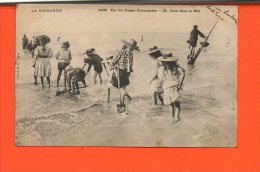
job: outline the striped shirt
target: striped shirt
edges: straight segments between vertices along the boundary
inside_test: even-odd
[[[133,55],[131,51],[126,51],[126,49],[121,49],[121,51],[117,51],[119,52],[114,56],[109,65],[110,69],[111,70],[115,69],[118,63],[120,69],[126,70],[125,69],[129,72],[133,71],[132,70],[133,62]]]

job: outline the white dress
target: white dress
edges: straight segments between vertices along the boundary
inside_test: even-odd
[[[165,81],[163,82],[164,96],[164,103],[167,105],[169,105],[174,102],[180,100],[180,94],[177,90],[177,88],[181,78],[180,76],[183,74],[184,74],[184,70],[182,67],[178,67],[176,72],[165,69],[163,68],[165,67],[161,66],[158,71],[158,76],[160,80]]]
[[[53,53],[51,49],[50,48],[46,46],[43,48],[42,46],[38,46],[35,50],[34,52],[36,64],[35,67],[35,71],[34,75],[40,77],[50,77],[51,75],[51,67],[50,60],[48,59],[52,58]]]
[[[160,79],[159,81],[159,78],[157,78],[153,80],[151,84],[151,89],[152,93],[154,92],[158,92],[162,93],[163,91],[163,87],[162,89],[163,83]],[[162,66],[161,62],[157,60],[154,60],[153,67],[153,76],[157,76],[158,74],[158,70],[160,67],[161,66]]]

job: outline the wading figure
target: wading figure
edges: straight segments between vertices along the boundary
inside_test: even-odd
[[[195,52],[195,47],[197,46],[198,36],[203,37],[201,38],[205,38],[204,34],[202,33],[198,30],[198,26],[196,24],[195,26],[194,24],[193,29],[190,34],[190,38],[187,42],[190,46],[188,47],[191,47],[190,56],[193,57]]]
[[[49,37],[45,35],[41,35],[36,37],[39,43],[39,46],[37,46],[34,52],[35,64],[35,73],[34,75],[36,78],[39,77],[41,78],[41,83],[43,90],[44,88],[44,82],[43,80],[45,76],[47,79],[48,85],[50,89],[50,83],[51,69],[50,58],[52,58],[53,53],[51,49],[45,45],[51,41]]]
[[[66,85],[67,75],[65,69],[66,67],[70,65],[70,62],[72,58],[71,51],[69,50],[70,44],[68,41],[66,41],[62,43],[61,50],[57,52],[56,58],[59,62],[58,63],[58,71],[59,69],[57,80],[57,86],[59,89],[59,84],[60,78],[62,74],[62,71],[64,71],[64,90],[66,90]]]
[[[120,51],[118,51],[116,55],[114,55],[109,64],[110,71],[109,74],[108,90],[108,94],[107,101],[110,101],[110,86],[113,86],[117,88],[120,88],[120,91],[123,96],[123,103],[124,101],[125,95],[130,101],[131,99],[130,95],[126,92],[126,88],[130,83],[129,79],[131,71],[132,73],[133,71],[133,50],[140,51],[135,40],[131,39],[130,41],[122,40],[123,44],[124,44]]]
[[[158,76],[160,80],[164,82],[163,84],[164,94],[164,103],[169,106],[170,110],[170,114],[171,114],[173,118],[173,122],[178,122],[180,119],[180,108],[181,110],[180,101],[180,91],[182,87],[184,78],[185,78],[185,72],[183,68],[177,64],[178,58],[172,56],[172,53],[166,53],[162,56],[164,57],[159,57],[158,60],[161,61],[163,66],[160,67],[158,71]]]
[[[67,79],[69,86],[69,93],[72,90],[73,90],[73,95],[80,94],[79,87],[79,83],[77,83],[81,81],[84,85],[84,87],[87,87],[85,80],[86,73],[85,72],[82,68],[78,68],[78,67],[75,68],[71,65],[70,65],[65,68],[65,69],[67,76],[68,79]],[[71,88],[72,86],[72,89]]]
[[[25,50],[27,46],[29,41],[26,35],[24,34],[22,41],[22,46],[24,51]]]
[[[94,66],[94,70],[95,72],[93,77],[94,81],[94,85],[95,84],[97,83],[96,79],[98,75],[99,76],[100,84],[102,84],[102,78],[101,74],[103,71],[102,63],[101,63],[103,60],[99,55],[95,53],[95,49],[94,48],[90,48],[92,49],[86,50],[87,59],[86,57],[84,60],[85,64],[87,63],[89,65],[87,71],[88,73],[93,65]]]
[[[157,97],[160,100],[161,104],[165,104],[163,103],[163,99],[162,95],[163,91],[162,85],[163,87],[163,83],[158,77],[158,70],[161,65],[162,67],[162,63],[156,59],[158,59],[158,57],[162,56],[161,49],[158,49],[157,46],[155,46],[151,48],[150,47],[148,55],[153,59],[153,72],[152,70],[153,75],[151,80],[150,82],[152,94],[153,94],[154,104],[157,105]]]

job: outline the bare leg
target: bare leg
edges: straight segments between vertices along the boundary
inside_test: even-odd
[[[170,113],[174,119],[175,115],[175,103],[174,102],[169,105]]]
[[[72,84],[73,94],[75,94],[75,82],[72,82]]]
[[[34,81],[35,79],[34,83],[35,85],[39,84],[37,82],[37,76],[34,76]]]
[[[155,91],[153,95],[154,103],[156,106],[157,104],[157,98],[156,93]]]
[[[100,84],[102,84],[102,80],[101,73],[98,73],[100,81]]]
[[[66,88],[67,83],[66,85],[67,82],[67,73],[68,72],[64,71],[64,86],[65,90]]]
[[[161,102],[162,105],[164,105],[164,101],[162,95],[162,93],[158,93],[158,97]]]
[[[59,83],[62,72],[62,70],[59,70],[57,80],[57,87],[59,87]]]
[[[108,93],[107,96],[107,100],[109,103],[110,99],[110,88],[107,89]]]
[[[41,82],[42,88],[44,88],[44,84],[43,77],[41,77]]]
[[[50,77],[49,76],[45,77],[47,78],[47,81],[50,89]]]
[[[125,86],[121,88],[123,92],[124,93],[121,95],[125,95],[123,97],[123,101],[125,96],[129,99],[130,102],[132,100],[131,96],[126,92],[126,87]]]
[[[80,94],[79,87],[79,86],[78,82],[75,82],[76,90],[77,90],[77,94]]]
[[[96,78],[98,74],[99,73],[95,72],[93,77],[94,81],[94,85],[95,84],[97,83]]]
[[[82,81],[82,82],[84,86],[84,87],[88,87],[87,86],[84,78]]]
[[[176,111],[177,112],[175,112],[177,117],[177,121],[180,121],[180,112],[181,108],[180,105],[180,101],[176,101],[175,104],[176,109],[175,107]]]

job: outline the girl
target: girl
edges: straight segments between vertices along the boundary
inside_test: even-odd
[[[154,104],[157,105],[157,97],[160,100],[161,104],[164,104],[162,95],[163,91],[162,84],[163,86],[163,82],[158,78],[158,70],[161,65],[162,65],[160,61],[159,61],[156,59],[162,55],[160,49],[157,48],[157,46],[153,46],[155,47],[150,48],[148,53],[153,60],[153,76],[150,82],[151,87],[153,94]]]
[[[64,90],[66,90],[66,85],[67,75],[65,69],[66,67],[70,65],[70,62],[72,58],[71,51],[69,50],[70,44],[68,41],[62,43],[61,50],[57,52],[56,58],[59,62],[58,63],[58,69],[59,71],[57,79],[57,86],[59,90],[59,84],[60,78],[62,74],[63,69],[64,71]]]
[[[163,66],[160,67],[158,71],[158,76],[160,80],[164,81],[163,85],[164,93],[164,103],[170,106],[170,112],[173,118],[174,122],[178,122],[180,119],[180,96],[179,91],[182,87],[184,78],[185,78],[185,73],[184,69],[177,64],[178,58],[172,56],[172,53],[166,53],[162,56],[164,57],[159,57],[158,60],[161,61]]]
[[[43,80],[45,76],[46,78],[50,89],[50,85],[51,67],[50,60],[48,59],[52,58],[53,53],[51,49],[45,45],[51,41],[49,37],[45,35],[41,35],[36,37],[39,43],[39,44],[38,48],[37,46],[34,52],[35,64],[35,77],[40,77],[41,79],[41,83],[43,90],[44,88],[44,82]]]
[[[102,84],[102,79],[101,74],[103,70],[102,63],[101,63],[103,60],[99,55],[95,53],[95,49],[94,48],[90,48],[92,49],[86,50],[86,55],[89,57],[85,59],[85,63],[88,63],[89,66],[88,67],[87,72],[89,72],[93,64],[94,68],[94,72],[95,71],[93,78],[94,80],[94,84],[96,84],[97,83],[96,78],[98,76],[99,76],[100,84]]]

